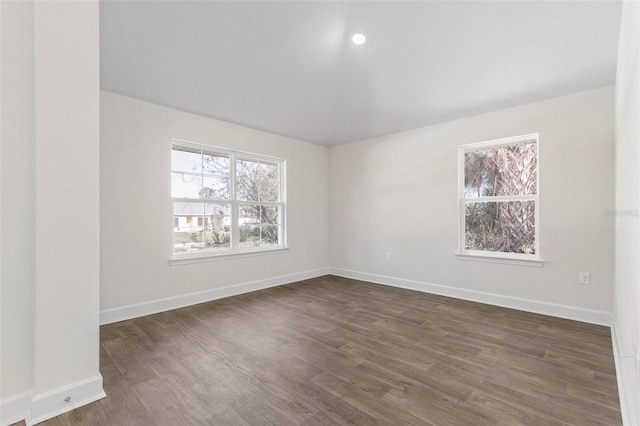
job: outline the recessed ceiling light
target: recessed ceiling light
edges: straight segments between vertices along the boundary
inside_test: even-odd
[[[352,42],[357,45],[361,45],[365,43],[367,41],[367,37],[365,33],[359,32],[352,35]]]

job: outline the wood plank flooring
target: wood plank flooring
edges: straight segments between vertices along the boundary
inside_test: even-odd
[[[118,323],[101,327],[101,368],[107,398],[43,423],[48,426],[71,425],[518,425],[621,425],[610,333],[608,328],[330,276],[323,277]]]

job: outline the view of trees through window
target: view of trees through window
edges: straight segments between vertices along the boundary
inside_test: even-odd
[[[174,145],[172,149],[172,195],[174,207],[174,253],[182,253],[230,250],[237,248],[268,247],[281,245],[282,234],[281,169],[281,162],[262,159],[246,154],[217,152],[185,145]]]
[[[466,250],[529,254],[536,254],[536,226],[537,178],[537,139],[477,148],[469,147],[464,150],[464,245]]]
[[[279,197],[278,163],[258,162],[240,158],[236,163],[237,186],[236,191],[238,200],[242,201],[239,205],[240,212],[239,217],[240,246],[277,245],[280,233],[279,226],[279,206],[265,203],[278,203]]]

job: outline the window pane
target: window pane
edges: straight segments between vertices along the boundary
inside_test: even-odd
[[[228,177],[230,172],[230,160],[227,155],[204,151],[202,160],[203,168],[203,173],[205,174],[217,176]]]
[[[228,156],[204,151],[203,157],[203,171],[204,177],[202,198],[227,200],[230,199],[230,160]]]
[[[209,222],[219,227],[224,226],[230,226],[229,218],[231,209],[229,204],[223,203],[205,203],[205,216],[209,218]]]
[[[239,206],[239,226],[257,225],[256,226],[260,225],[261,221],[260,217],[261,213],[261,207],[263,206],[252,204],[243,204]]]
[[[465,248],[469,250],[477,250],[516,253],[535,254],[535,201],[514,201],[512,202],[495,202],[469,203],[465,205]]]
[[[197,149],[179,146],[175,145],[172,149],[172,170],[175,171],[189,172],[199,174],[202,172],[202,159],[201,150]]]
[[[172,184],[171,189],[173,198],[200,198],[202,183],[201,177],[190,174],[178,172],[172,172]]]
[[[236,160],[236,174],[237,178],[236,187],[236,195],[238,200],[247,201],[259,201],[259,187],[258,183],[259,179],[259,162],[248,160]]]
[[[205,206],[205,212],[204,243],[206,251],[226,250],[230,248],[231,234],[231,230],[230,205],[226,204],[219,204],[207,203]]]
[[[476,151],[464,152],[465,197],[477,197],[515,195],[531,195],[537,193],[537,158],[536,154],[537,146],[534,140],[526,143],[493,147]]]
[[[205,175],[203,179],[203,187],[199,193],[199,198],[212,199],[224,200],[228,200],[230,195],[230,187],[229,178],[219,177],[210,177]]]
[[[271,224],[275,225],[279,224],[279,208],[274,206],[260,206],[261,218],[261,224]]]
[[[272,245],[278,245],[279,241],[279,227],[270,225],[268,226],[263,226],[262,228],[261,241],[261,245],[267,246]]]
[[[176,172],[172,172],[172,198],[191,198],[214,199],[226,200],[229,199],[229,179],[219,179],[205,176],[204,178],[187,173]]]
[[[204,247],[203,227],[205,207],[204,203],[178,202],[174,202],[174,225],[177,219],[178,226],[174,228],[174,253],[180,253],[197,252],[202,250]]]
[[[240,247],[254,247],[260,245],[260,226],[256,225],[249,225],[247,226],[241,226],[239,230],[240,234],[240,241],[239,243]]]
[[[259,166],[259,193],[260,201],[275,202],[279,201],[278,163],[261,163]]]

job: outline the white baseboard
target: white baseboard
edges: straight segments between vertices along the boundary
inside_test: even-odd
[[[613,317],[611,313],[557,304],[495,294],[417,281],[355,271],[339,268],[330,268],[330,273],[338,276],[402,288],[460,299],[546,315],[606,326],[613,326]]]
[[[26,392],[0,402],[0,425],[5,426],[24,420],[28,426],[34,425],[103,398],[106,396],[102,387],[103,377],[100,374],[72,384],[35,395],[30,392]],[[69,404],[64,400],[69,397]]]
[[[286,284],[329,274],[329,268],[321,268],[292,274],[274,277],[266,279],[244,283],[193,293],[131,305],[101,311],[100,316],[100,324],[103,325],[143,316],[223,298],[259,290]]]
[[[32,398],[32,394],[29,392],[25,392],[7,399],[0,402],[0,426],[6,426],[23,420],[28,421],[30,420],[30,407]]]
[[[640,422],[636,415],[639,411],[639,407],[635,405],[640,402],[636,402],[632,396],[631,387],[635,385],[634,379],[636,374],[633,357],[623,357],[619,340],[616,331],[615,326],[611,326],[611,330],[612,342],[617,380],[621,414],[623,422],[623,426],[637,426]]]
[[[30,426],[39,423],[69,411],[106,397],[102,385],[103,381],[102,376],[99,374],[82,381],[35,395],[31,403],[31,420],[26,423]],[[69,397],[69,402],[64,401]]]

